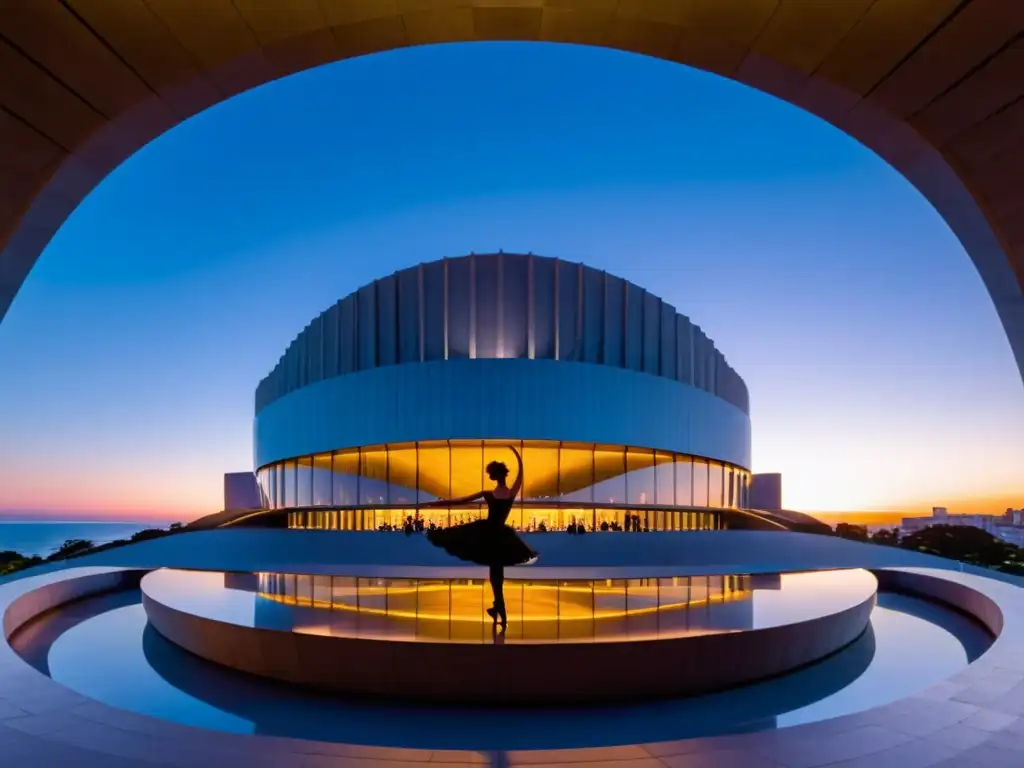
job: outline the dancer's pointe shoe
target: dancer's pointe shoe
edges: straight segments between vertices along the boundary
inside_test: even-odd
[[[500,624],[501,632],[505,632],[507,625],[507,615],[503,604],[499,609],[496,610],[498,616],[500,620]]]
[[[494,624],[498,624],[499,611],[494,607],[486,609],[486,613],[492,618]]]

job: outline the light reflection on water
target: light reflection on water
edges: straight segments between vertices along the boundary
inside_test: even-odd
[[[503,639],[509,643],[585,643],[667,638],[767,628],[804,622],[852,608],[873,599],[877,589],[877,577],[863,569],[752,576],[681,577],[676,587],[676,579],[634,580],[627,596],[623,581],[505,582],[511,625]],[[385,580],[319,577],[291,574],[268,574],[273,597],[261,595],[256,576],[161,568],[145,576],[140,587],[149,598],[176,611],[234,625],[300,633],[397,641],[491,643],[490,621],[484,610],[490,602],[490,589],[482,580],[470,585],[458,580]]]
[[[434,749],[545,749],[647,742],[785,726],[847,714],[906,696],[954,673],[982,652],[990,641],[984,630],[967,619],[927,603],[899,595],[881,594],[869,633],[830,659],[779,679],[699,698],[591,708],[528,709],[432,708],[363,701],[346,701],[246,676],[197,659],[171,645],[150,628],[139,603],[105,609],[100,598],[95,601],[98,614],[68,629],[54,641],[47,657],[51,676],[66,686],[110,705],[190,725],[239,733],[256,733],[354,743]]]

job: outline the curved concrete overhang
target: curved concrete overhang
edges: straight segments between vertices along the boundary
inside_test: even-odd
[[[659,376],[600,365],[549,360],[479,359],[402,364],[326,379],[290,393],[266,406],[254,420],[255,467],[288,458],[350,447],[442,439],[555,440],[652,448],[712,458],[750,468],[751,419],[740,409],[706,391]]]
[[[688,2],[579,0],[443,0],[366,3],[217,3],[201,15],[188,5],[160,0],[116,2],[37,0],[0,10],[0,165],[8,171],[0,178],[0,313],[2,317],[44,247],[68,215],[100,180],[140,147],[196,113],[249,88],[318,65],[375,52],[434,43],[495,40],[542,41],[602,46],[678,62],[737,80],[806,109],[862,142],[904,175],[937,209],[966,248],[992,297],[1020,367],[1024,372],[1024,169],[1023,4],[1017,0],[939,0],[917,3],[894,0],[826,2],[692,0]]]
[[[339,766],[366,765],[368,760],[386,760],[391,765],[418,766],[452,764],[598,764],[610,766],[670,766],[695,761],[701,764],[770,765],[817,767],[859,760],[862,764],[987,766],[1019,764],[1024,758],[1020,703],[1024,696],[1024,664],[1018,650],[1024,642],[1024,595],[1018,587],[971,574],[927,568],[877,572],[881,580],[894,579],[903,588],[941,601],[978,619],[999,634],[988,651],[963,671],[915,695],[864,712],[782,730],[618,747],[492,754],[369,747],[206,731],[115,709],[69,690],[24,663],[7,642],[11,635],[44,612],[90,594],[114,589],[137,578],[137,573],[98,568],[74,568],[0,584],[0,611],[6,629],[0,647],[0,750],[32,765],[116,765],[122,768],[163,765],[220,766],[229,761],[291,768],[317,761]]]

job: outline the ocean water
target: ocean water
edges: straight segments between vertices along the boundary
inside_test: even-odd
[[[0,521],[0,551],[14,551],[26,556],[37,555],[46,557],[58,549],[68,539],[87,539],[98,545],[120,539],[126,539],[138,531],[160,526],[138,522],[103,522],[51,521],[40,522]]]

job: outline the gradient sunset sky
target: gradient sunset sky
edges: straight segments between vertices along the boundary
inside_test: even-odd
[[[1001,326],[974,267],[947,226],[917,191],[873,154],[819,119],[741,85],[682,66],[617,52],[568,46],[487,43],[415,48],[331,65],[264,86],[201,114],[139,151],[91,194],[53,239],[0,328],[0,511],[59,516],[189,519],[221,508],[223,472],[250,469],[253,389],[308,320],[342,296],[376,277],[419,262],[476,251],[526,251],[585,262],[646,286],[702,326],[751,388],[754,470],[783,472],[785,506],[806,511],[923,510],[939,504],[964,513],[1024,506],[1024,390]]]

